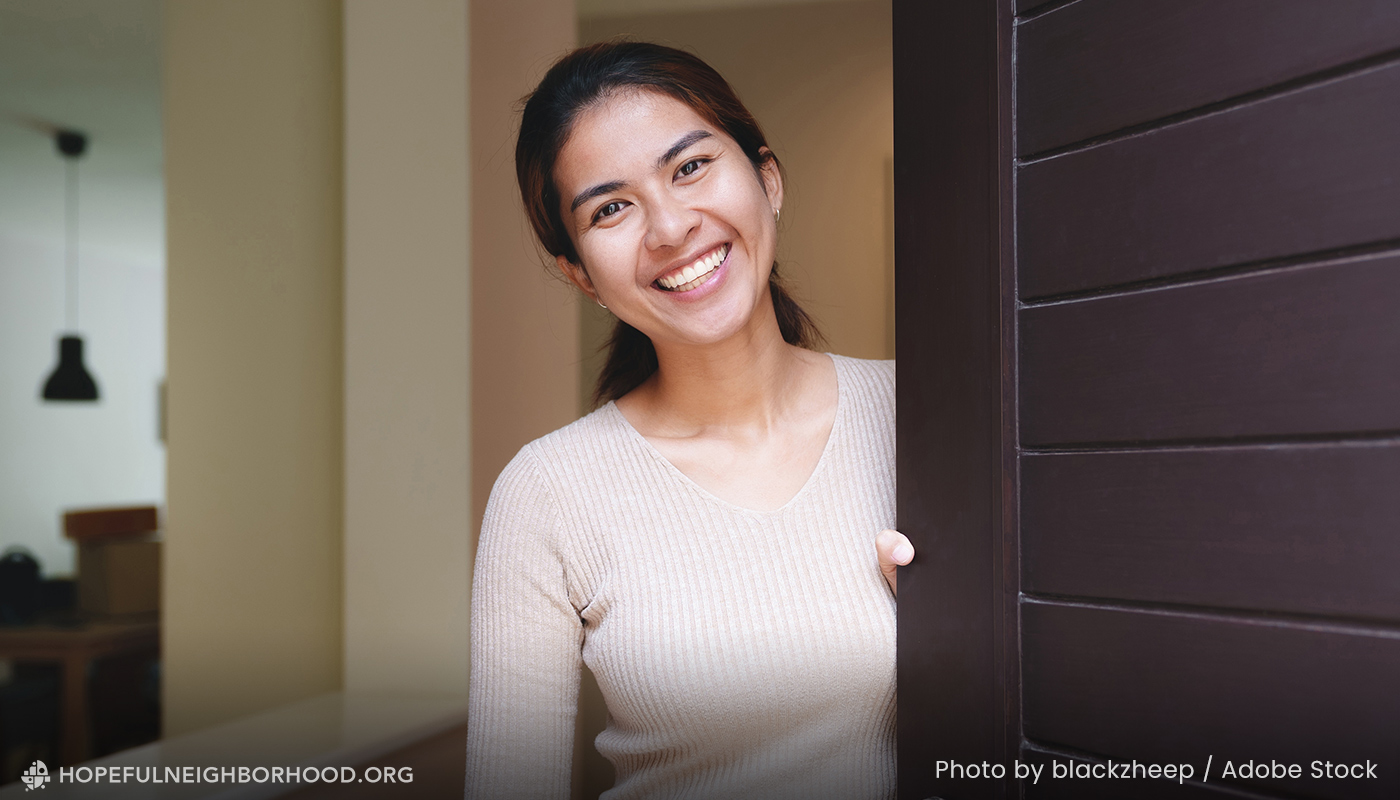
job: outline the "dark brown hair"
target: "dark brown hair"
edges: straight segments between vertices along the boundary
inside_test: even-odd
[[[561,215],[561,200],[553,179],[554,164],[579,113],[618,91],[633,88],[651,89],[679,100],[735,140],[757,170],[770,161],[781,169],[758,124],[724,79],[700,58],[681,50],[645,42],[615,41],[578,48],[557,61],[526,100],[516,147],[516,173],[526,213],[544,249],[552,256],[564,255],[573,264],[581,263]],[[648,336],[619,319],[607,343],[607,360],[594,391],[595,405],[615,400],[645,381],[659,368],[654,347]],[[787,343],[811,348],[823,339],[809,315],[792,299],[779,278],[776,261],[769,277],[770,293],[781,334]]]

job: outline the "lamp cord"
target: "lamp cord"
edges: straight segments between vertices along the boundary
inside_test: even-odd
[[[66,319],[68,331],[76,333],[79,315],[79,271],[77,247],[78,231],[78,182],[76,158],[64,158],[67,170],[66,205],[66,246],[65,250],[67,282],[66,293]]]

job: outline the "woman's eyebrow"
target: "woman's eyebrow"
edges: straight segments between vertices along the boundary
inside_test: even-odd
[[[626,182],[620,181],[606,182],[608,183],[599,184],[587,189],[575,196],[571,203],[570,212],[576,211],[579,206],[588,201],[598,196],[616,191],[627,186]]]
[[[694,130],[680,137],[657,161],[655,167],[660,168],[664,166],[693,144],[712,135],[706,130]]]

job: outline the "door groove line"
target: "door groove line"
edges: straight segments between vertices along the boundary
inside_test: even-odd
[[[1054,159],[1150,134],[1162,130],[1242,108],[1391,66],[1400,61],[1400,47],[1313,72],[1206,104],[1164,116],[1126,126],[1098,135],[1015,158],[1016,167],[1023,168]]]
[[[1020,449],[1023,456],[1041,456],[1165,452],[1192,452],[1217,450],[1264,449],[1314,449],[1344,447],[1392,447],[1400,445],[1400,429],[1375,431],[1325,432],[1310,434],[1296,434],[1188,439],[1170,439],[1147,441],[1091,442],[1079,443],[1056,443],[1036,445],[1022,445]]]
[[[1122,763],[1123,759],[1082,750],[1058,744],[1054,744],[1027,737],[1023,739],[1023,749],[1051,756],[1095,763],[1106,763],[1110,761]],[[1305,800],[1303,795],[1263,793],[1258,791],[1224,783],[1206,783],[1193,779],[1182,782],[1196,787],[1210,790],[1224,795],[1252,800]],[[1177,782],[1169,779],[1156,779],[1172,783]]]
[[[1082,0],[1050,0],[1027,10],[1014,17],[1013,25],[1018,27],[1023,24],[1030,22],[1077,3]]]
[[[1101,598],[1024,592],[1020,595],[1023,604],[1140,614],[1291,630],[1349,635],[1400,641],[1400,621],[1303,614],[1292,612],[1267,611],[1109,598]]]
[[[1312,268],[1339,265],[1375,258],[1400,255],[1400,237],[1380,240],[1327,249],[1243,262],[1088,289],[1042,296],[1018,301],[1018,311],[1143,294],[1150,292],[1209,284],[1246,277],[1271,275]]]
[[[1019,107],[1020,79],[1015,64],[1020,48],[1020,19],[1013,19],[1010,33],[1011,45],[1008,81],[1010,85],[1009,119],[1010,139],[1007,150],[1000,157],[1006,171],[1005,226],[1010,230],[1005,245],[1009,256],[1009,266],[1003,261],[1000,311],[1002,318],[1003,338],[999,344],[1003,390],[1003,412],[1007,421],[1003,427],[1002,459],[1011,461],[1005,468],[1012,481],[1002,483],[1001,498],[1009,513],[1003,518],[1002,541],[1009,549],[1013,563],[1008,564],[1002,586],[1003,612],[1012,624],[1011,635],[999,638],[1010,651],[1011,664],[1005,689],[1006,705],[1015,710],[1007,740],[1008,750],[1024,739],[1024,626],[1021,603],[1009,597],[1008,587],[1020,594],[1024,576],[1023,544],[1021,512],[1023,500],[1020,415],[1021,405],[1020,363],[1020,318],[1018,307],[1020,294],[1019,171],[1014,164],[1020,121],[1015,111]],[[1011,794],[1012,800],[1020,800],[1025,793],[1018,786]],[[1076,1],[1072,0],[1043,11],[1048,13]]]

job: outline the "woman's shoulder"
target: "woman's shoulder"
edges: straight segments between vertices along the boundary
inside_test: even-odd
[[[612,403],[607,403],[568,424],[534,440],[527,447],[532,448],[540,458],[559,463],[587,463],[596,460],[600,455],[600,450],[610,450],[622,432],[618,423],[619,416]]]
[[[896,369],[894,360],[883,360],[856,358],[830,353],[842,375],[843,381],[855,396],[873,402],[892,405],[894,401]]]
[[[838,412],[845,421],[846,440],[857,445],[856,449],[850,451],[852,459],[858,457],[863,470],[872,464],[883,463],[893,474],[896,431],[895,361],[852,358],[831,354],[837,365],[840,390],[840,407]]]
[[[611,407],[605,406],[581,418],[522,446],[496,477],[488,499],[486,519],[513,509],[532,508],[540,512],[557,513],[577,492],[576,486],[588,483],[589,476],[615,459],[618,433],[616,421],[610,418]]]
[[[621,433],[611,404],[607,404],[564,426],[527,443],[517,453],[501,473],[502,478],[512,475],[530,475],[534,480],[550,483],[560,480],[568,480],[569,476],[587,468],[595,469],[599,463],[607,461],[610,453],[616,449],[616,442]]]

